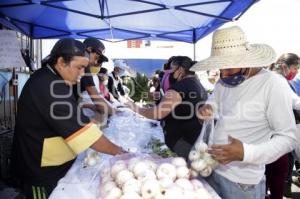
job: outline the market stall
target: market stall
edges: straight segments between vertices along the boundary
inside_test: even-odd
[[[110,118],[109,123],[107,128],[103,129],[104,134],[111,140],[126,149],[132,152],[137,152],[143,154],[152,152],[152,150],[149,146],[149,142],[154,139],[163,142],[163,133],[158,121],[149,120],[142,117],[123,107],[122,112]],[[60,180],[57,186],[51,194],[50,199],[64,198],[65,199],[91,199],[96,198],[99,191],[100,179],[100,173],[110,162],[112,156],[101,154],[97,154],[97,161],[93,166],[89,166],[86,161],[86,157],[94,151],[89,150],[79,155],[77,159],[65,177]],[[219,198],[210,186],[203,180],[201,180],[206,190],[211,194],[213,198],[217,199]]]

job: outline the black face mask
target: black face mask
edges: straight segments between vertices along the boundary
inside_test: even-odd
[[[172,72],[171,74],[170,72],[169,81],[171,85],[172,85],[177,82],[177,79],[174,78],[174,72]]]

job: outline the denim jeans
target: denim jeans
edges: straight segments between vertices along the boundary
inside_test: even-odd
[[[265,177],[261,180],[259,184],[255,185],[242,184],[233,182],[216,173],[217,172],[213,172],[212,175],[206,178],[205,179],[216,192],[222,199],[264,199],[265,197]]]

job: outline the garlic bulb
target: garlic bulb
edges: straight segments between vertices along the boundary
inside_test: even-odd
[[[200,153],[199,152],[195,150],[191,150],[189,154],[189,160],[192,161],[196,160],[200,158]]]
[[[176,172],[177,178],[189,178],[190,174],[190,170],[185,166],[181,166],[176,168]]]
[[[174,181],[176,177],[176,169],[174,165],[168,163],[165,163],[161,164],[158,168],[156,172],[158,180],[159,179],[168,178]]]
[[[127,167],[125,162],[123,161],[117,161],[111,168],[111,176],[114,178],[116,178],[116,175],[122,170],[126,169]]]
[[[193,190],[193,186],[192,184],[188,179],[180,178],[181,179],[177,179],[175,182],[176,185],[184,190]]]
[[[196,160],[191,163],[191,167],[196,171],[199,172],[205,168],[207,166],[204,160],[200,159]]]
[[[205,143],[203,142],[199,142],[195,144],[195,149],[201,153],[203,153],[207,151],[208,147],[209,146]]]
[[[116,183],[120,186],[121,186],[127,181],[133,178],[134,178],[134,177],[133,173],[126,169],[125,169],[121,171],[116,175]]]
[[[122,189],[123,193],[131,192],[135,192],[139,194],[140,194],[141,188],[141,182],[133,178],[131,179],[130,179],[126,182],[123,184]]]
[[[143,199],[150,199],[154,197],[159,193],[160,189],[159,184],[157,180],[156,180],[151,179],[147,180],[143,183],[141,188],[141,192]]]
[[[177,167],[186,166],[187,166],[187,164],[184,158],[180,157],[176,157],[172,159],[171,163]]]

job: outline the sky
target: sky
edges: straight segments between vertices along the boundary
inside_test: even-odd
[[[254,5],[236,22],[228,23],[221,27],[227,27],[237,25],[241,27],[245,32],[249,42],[252,43],[263,43],[268,44],[274,48],[278,57],[283,53],[292,52],[300,55],[300,0],[261,0]],[[142,58],[167,59],[173,55],[185,55],[193,58],[193,45],[180,42],[151,42],[152,48],[135,48],[127,49],[127,42],[122,42],[116,43],[104,42],[106,47],[105,54],[110,58]],[[204,59],[210,55],[211,39],[212,34],[211,34],[197,42],[196,47],[196,60]],[[46,56],[50,51],[56,40],[45,40],[43,43],[43,56]]]

